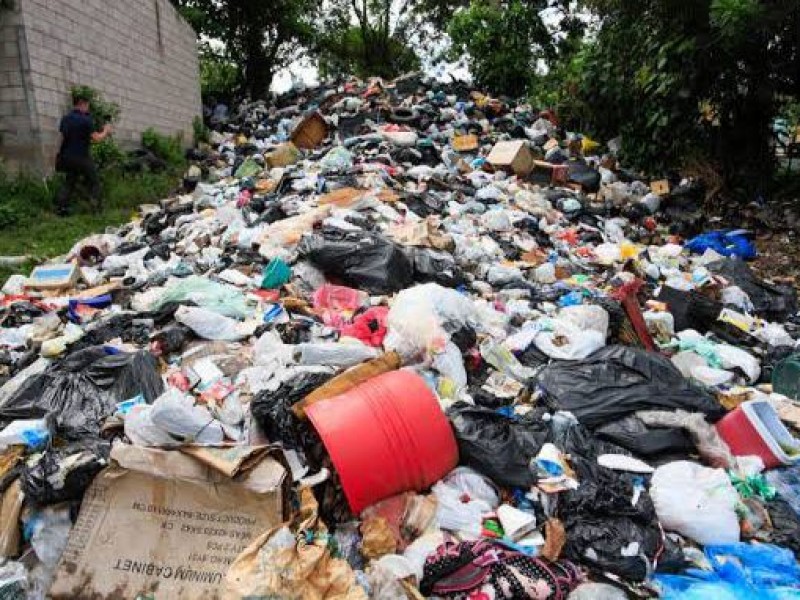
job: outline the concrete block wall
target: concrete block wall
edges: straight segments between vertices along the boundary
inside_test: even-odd
[[[34,131],[36,110],[30,83],[22,11],[18,5],[0,14],[0,143],[1,155],[11,170],[18,170],[20,166],[36,162],[39,156],[38,145],[33,141],[38,137]]]
[[[74,85],[88,85],[102,93],[105,98],[121,105],[121,117],[116,126],[114,138],[126,148],[139,145],[142,131],[150,127],[166,134],[181,132],[187,146],[192,140],[192,118],[201,113],[198,58],[195,32],[178,14],[168,0],[17,0],[17,4],[28,62],[28,86],[32,91],[35,113],[31,117],[33,136],[32,143],[40,149],[37,170],[48,171],[52,169],[59,141],[58,126],[60,118],[70,107],[69,92]],[[8,153],[0,140],[0,154]],[[0,103],[0,128],[4,119]],[[4,35],[0,49],[8,44]]]

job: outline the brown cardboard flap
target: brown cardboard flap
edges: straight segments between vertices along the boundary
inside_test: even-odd
[[[58,567],[49,597],[55,599],[103,599],[132,598],[147,594],[156,599],[216,599],[222,596],[226,572],[235,559],[254,539],[283,521],[283,488],[286,472],[279,463],[267,456],[239,482],[231,480],[195,459],[180,452],[116,445],[111,455],[118,464],[100,473],[86,492],[78,518]],[[257,494],[246,481],[252,479],[267,492]],[[127,464],[130,470],[118,465]]]

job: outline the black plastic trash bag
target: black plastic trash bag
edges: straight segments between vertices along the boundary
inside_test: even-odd
[[[708,264],[708,269],[717,275],[721,275],[732,284],[742,289],[749,297],[757,314],[769,321],[784,322],[798,311],[797,291],[792,286],[774,285],[758,278],[744,261],[733,258],[729,258]]]
[[[60,448],[50,447],[32,464],[26,464],[21,475],[22,489],[27,500],[39,506],[74,500],[81,500],[87,488],[98,473],[107,466],[110,452],[110,443],[100,439],[89,438]]]
[[[465,279],[463,274],[450,253],[424,248],[412,248],[408,250],[412,258],[414,266],[414,280],[421,283],[434,282],[445,287],[455,288],[465,283]]]
[[[346,285],[367,291],[371,294],[383,294],[396,292],[409,286],[413,282],[414,266],[412,262],[399,246],[381,235],[368,232],[344,232],[337,230],[326,229],[322,235],[307,235],[301,241],[298,248],[300,255],[322,270],[326,276],[336,278]]]
[[[644,581],[657,558],[660,569],[680,569],[683,565],[682,555],[678,547],[664,538],[658,523],[655,509],[642,476],[617,472],[598,465],[597,458],[600,454],[620,452],[614,445],[597,439],[584,427],[556,414],[551,421],[551,442],[567,455],[579,481],[579,488],[560,494],[557,512],[566,529],[565,553],[568,558],[591,567],[598,572],[611,572],[629,581]],[[637,552],[629,552],[635,547]]]
[[[683,291],[665,285],[661,287],[657,300],[666,303],[669,311],[673,316],[676,331],[682,331],[686,329],[693,329],[701,333],[705,333],[712,329],[722,310],[723,305],[695,291]]]
[[[630,415],[628,417],[605,424],[595,429],[595,435],[599,438],[613,443],[639,456],[660,458],[667,455],[674,459],[678,457],[684,458],[697,453],[696,448],[690,436],[684,429],[667,427],[661,428],[649,427],[636,416]]]
[[[768,542],[788,548],[794,553],[796,557],[800,558],[800,517],[795,511],[789,503],[781,499],[775,499],[766,504],[767,511],[769,515],[772,526]]]
[[[459,463],[472,468],[502,486],[528,488],[536,482],[536,478],[529,466],[529,461],[535,457],[546,440],[548,433],[546,426],[540,421],[528,421],[512,419],[489,409],[459,404],[455,404],[448,413],[459,448]]]
[[[600,172],[583,162],[577,161],[570,161],[568,164],[568,180],[573,183],[580,184],[584,192],[591,193],[595,193],[599,191],[601,180]]]
[[[274,392],[266,390],[258,393],[251,402],[251,414],[270,442],[281,442],[286,448],[300,450],[304,449],[309,441],[309,433],[313,430],[307,421],[302,421],[296,417],[290,408],[296,403],[325,383],[332,377],[331,371],[322,371],[298,370],[294,375],[290,375]]]
[[[595,428],[640,410],[661,409],[683,409],[689,412],[703,413],[712,422],[719,420],[727,412],[714,397],[682,376],[679,370],[666,358],[658,354],[623,346],[606,346],[584,360],[554,363],[545,368],[538,376],[537,383],[544,391],[548,399],[559,409],[572,412],[581,423],[590,428]]]
[[[162,394],[164,388],[156,359],[147,352],[109,354],[103,347],[93,347],[73,353],[43,373],[28,380],[0,409],[0,421],[9,421],[19,419],[34,419],[49,416],[54,426],[54,432],[70,440],[80,440],[86,437],[98,437],[103,421],[116,411],[116,404],[141,394],[149,404]]]

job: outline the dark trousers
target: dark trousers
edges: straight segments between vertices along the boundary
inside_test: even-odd
[[[66,174],[66,179],[57,196],[57,210],[62,213],[67,210],[71,199],[80,180],[84,181],[88,187],[91,199],[95,206],[99,206],[101,201],[101,188],[98,173],[95,165],[90,157],[71,157],[67,156],[59,158],[58,170]]]

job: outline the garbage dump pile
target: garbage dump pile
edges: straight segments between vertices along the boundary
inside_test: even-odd
[[[605,145],[562,129],[555,115],[483,95],[461,86],[434,84],[410,75],[394,82],[357,82],[279,100],[242,104],[195,150],[180,194],[143,209],[130,224],[79,241],[67,256],[5,281],[0,298],[0,553],[0,596],[7,598],[565,599],[670,598],[800,598],[800,439],[800,366],[797,292],[784,282],[765,280],[748,266],[758,249],[746,231],[705,229],[700,181],[644,180],[617,164],[614,139]]]

